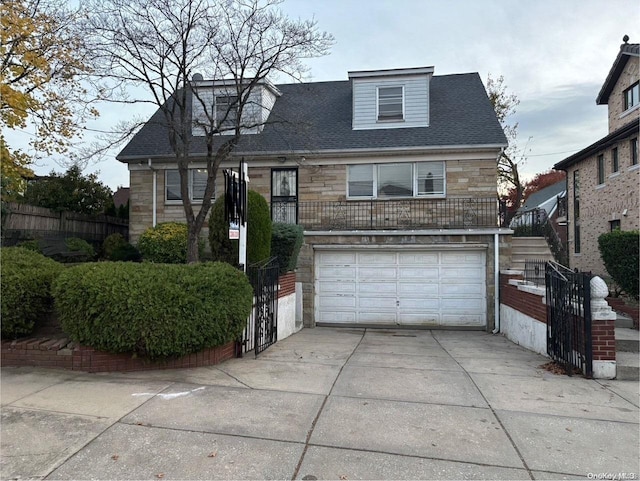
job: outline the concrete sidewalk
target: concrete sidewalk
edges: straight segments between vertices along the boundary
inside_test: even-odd
[[[604,473],[639,475],[639,383],[631,381],[598,381],[552,374],[539,368],[547,359],[517,346],[502,337],[479,332],[333,329],[306,329],[278,343],[259,356],[229,361],[216,367],[121,374],[89,374],[31,368],[3,368],[1,382],[2,424],[1,479],[371,479],[595,479]]]

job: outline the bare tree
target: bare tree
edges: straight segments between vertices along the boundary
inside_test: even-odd
[[[504,224],[508,225],[518,209],[522,204],[525,186],[520,177],[518,169],[526,160],[524,153],[518,153],[517,144],[517,135],[518,123],[510,124],[508,119],[516,112],[516,108],[520,101],[516,95],[507,91],[503,75],[494,80],[489,73],[486,87],[488,96],[494,108],[497,117],[502,127],[508,142],[508,146],[500,155],[498,162],[498,189],[504,193],[504,197],[507,203],[507,211],[505,215]],[[525,151],[528,144],[528,140],[524,150]]]
[[[315,20],[290,20],[278,8],[279,0],[89,0],[87,22],[85,29],[94,56],[92,65],[103,93],[108,92],[112,100],[119,102],[150,102],[160,110],[180,176],[180,188],[188,229],[188,262],[198,262],[198,237],[210,209],[219,167],[232,153],[247,130],[258,128],[266,122],[261,115],[254,115],[256,107],[252,93],[272,76],[282,74],[293,80],[300,80],[305,72],[304,59],[327,54],[333,42],[333,36],[319,30]],[[200,210],[196,212],[189,197],[188,170],[192,160],[193,129],[198,129],[205,147],[203,152],[207,170],[207,182]],[[212,108],[211,90],[203,88],[202,77],[214,80],[210,85],[222,90],[227,100]],[[136,91],[134,87],[143,87],[147,97],[132,98],[130,92]],[[130,132],[134,129],[120,129]]]

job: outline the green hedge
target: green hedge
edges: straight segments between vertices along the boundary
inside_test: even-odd
[[[138,249],[142,255],[144,260],[156,263],[183,264],[187,262],[187,242],[188,234],[186,223],[169,222],[157,224],[155,227],[148,228],[141,236],[138,243]],[[203,247],[202,241],[199,244],[200,255],[202,255]]]
[[[297,267],[298,256],[303,242],[303,230],[302,226],[282,223],[274,223],[272,231],[272,239],[271,243],[272,255],[276,257],[279,265],[279,270],[281,275],[287,272],[292,271]]]
[[[60,273],[63,269],[62,265],[36,252],[20,247],[1,248],[1,306],[2,316],[1,331],[2,337],[16,337],[31,334],[37,322],[50,313],[52,307],[51,286],[52,282]]]
[[[238,338],[245,326],[252,304],[252,289],[245,275],[226,263],[205,263],[189,265],[175,265],[143,263],[104,262],[79,265],[68,269],[59,276],[53,287],[56,310],[63,329],[74,341],[100,350],[117,353],[132,353],[151,358],[179,356],[200,351],[205,348],[221,345]]]
[[[638,267],[640,263],[640,235],[639,231],[625,231],[615,230],[611,232],[603,234],[598,238],[598,244],[601,256],[607,271],[616,284],[620,286],[626,294],[637,299],[639,298],[639,274]]]
[[[92,245],[88,242],[80,238],[71,237],[65,239],[65,244],[69,252],[76,253],[80,255],[73,260],[79,262],[86,262],[94,259],[96,254],[94,249]]]
[[[110,260],[114,250],[128,243],[127,242],[123,235],[119,233],[113,233],[106,237],[103,242],[102,247],[102,256],[106,259]]]
[[[247,264],[253,264],[269,258],[271,254],[271,238],[272,226],[269,205],[262,195],[251,189],[248,193],[247,232]],[[224,196],[216,200],[212,208],[209,220],[209,238],[213,259],[219,261],[226,262],[232,265],[238,265],[238,257],[239,241],[228,239],[229,225],[224,219]]]

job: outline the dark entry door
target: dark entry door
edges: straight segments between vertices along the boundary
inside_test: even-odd
[[[298,170],[294,168],[273,168],[271,174],[271,213],[273,222],[277,222],[293,224],[297,224],[298,218]]]

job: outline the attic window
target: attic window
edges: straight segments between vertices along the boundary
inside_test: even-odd
[[[216,114],[216,123],[219,130],[230,130],[235,128],[236,120],[237,120],[238,106],[237,96],[228,96],[215,96]]]
[[[625,111],[640,104],[640,85],[637,81],[636,83],[624,91],[624,99]]]
[[[395,121],[404,119],[404,86],[395,86],[393,87],[378,87],[377,91],[378,95],[378,121]]]

